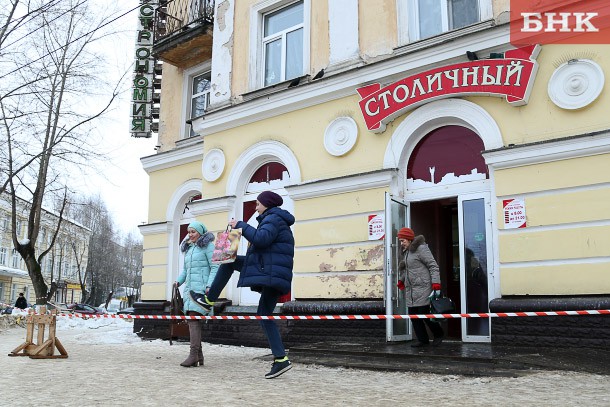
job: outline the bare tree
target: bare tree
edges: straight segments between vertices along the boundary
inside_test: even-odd
[[[100,196],[88,198],[73,206],[74,212],[72,216],[81,224],[90,229],[91,235],[89,240],[87,256],[88,261],[85,269],[80,267],[78,276],[85,302],[92,304],[98,304],[105,299],[107,294],[111,291],[115,291],[116,285],[114,284],[117,272],[120,268],[120,262],[121,250],[116,242],[119,238],[105,204]],[[89,290],[85,290],[85,285],[89,285]]]
[[[107,83],[100,75],[104,73],[102,61],[95,53],[96,40],[104,34],[98,30],[106,25],[109,19],[100,8],[89,10],[87,0],[30,0],[27,5],[33,10],[43,10],[20,22],[21,33],[27,32],[17,50],[9,55],[15,66],[0,72],[0,84],[13,83],[7,94],[5,85],[0,85],[0,93],[5,95],[0,101],[0,124],[4,134],[0,141],[7,155],[0,179],[13,199],[12,229],[13,245],[24,260],[33,283],[38,305],[44,305],[51,294],[41,272],[41,263],[52,248],[61,227],[64,213],[70,202],[72,174],[82,172],[83,168],[99,161],[101,157],[96,148],[93,133],[95,122],[110,110],[118,95],[121,84]],[[58,219],[50,246],[39,254],[35,246],[39,232],[43,204],[55,196],[59,201]],[[26,239],[20,239],[16,232],[17,215],[16,204],[18,195],[29,202]],[[8,21],[0,33],[5,38],[12,27],[10,19],[17,16],[7,13]],[[12,0],[15,7],[19,0]]]

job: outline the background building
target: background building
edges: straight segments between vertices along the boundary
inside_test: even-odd
[[[91,232],[88,228],[67,219],[63,219],[60,231],[53,248],[44,258],[41,265],[45,283],[50,287],[52,282],[57,283],[57,290],[52,301],[61,303],[81,302],[82,293],[78,275],[78,268],[80,264],[82,274],[86,270],[89,240]],[[3,193],[0,197],[0,303],[7,304],[13,306],[18,295],[23,292],[29,304],[35,304],[35,293],[25,263],[17,251],[13,247],[11,232],[11,213],[10,196]],[[40,232],[37,244],[37,255],[47,249],[52,239],[52,235],[57,227],[58,215],[48,210],[43,209]],[[28,202],[18,199],[18,205],[20,210],[17,214],[17,234],[20,239],[25,238],[26,234],[27,221],[26,214]]]
[[[296,251],[293,289],[284,309],[341,311],[341,304],[380,305],[385,313],[405,314],[401,293],[396,289],[397,229],[406,225],[425,236],[441,268],[442,288],[457,304],[460,312],[604,308],[609,306],[610,224],[608,206],[610,195],[610,120],[607,111],[610,101],[605,75],[610,68],[610,45],[535,45],[519,49],[510,44],[508,0],[445,0],[430,2],[411,0],[229,0],[221,1],[166,1],[156,12],[153,54],[162,64],[157,154],[141,159],[150,179],[148,224],[140,227],[144,237],[143,301],[167,300],[181,264],[178,245],[190,220],[202,220],[211,231],[221,231],[231,217],[255,223],[254,202],[260,190],[273,190],[284,197],[284,207],[295,214]],[[450,320],[445,328],[452,339],[471,342],[584,343],[599,345],[599,332],[573,329],[588,321],[608,328],[608,319],[566,318],[536,318],[527,321],[474,319]],[[235,305],[257,304],[257,293],[236,287],[236,277],[224,292]],[[411,334],[405,321],[392,321],[384,327],[386,340],[407,340]]]

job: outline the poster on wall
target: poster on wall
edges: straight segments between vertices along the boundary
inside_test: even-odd
[[[368,240],[380,240],[384,238],[385,232],[383,216],[378,214],[373,215],[368,215]]]
[[[518,198],[513,199],[503,200],[504,222],[504,229],[525,228],[526,226],[526,217],[525,204],[524,199]]]

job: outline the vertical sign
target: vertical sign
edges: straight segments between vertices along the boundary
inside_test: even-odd
[[[368,215],[368,240],[379,240],[383,239],[385,235],[385,231],[383,217],[378,214],[374,215]]]
[[[509,199],[507,200],[503,200],[504,224],[505,229],[522,228],[526,228],[526,217],[525,204],[524,199]]]
[[[139,14],[138,19],[138,28],[136,42],[135,53],[134,76],[132,90],[132,105],[131,112],[130,131],[133,137],[151,137],[152,106],[154,71],[154,58],[152,57],[153,35],[153,26],[155,10],[158,6],[158,0],[140,0]]]

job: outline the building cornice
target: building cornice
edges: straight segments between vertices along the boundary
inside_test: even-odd
[[[236,198],[235,196],[226,196],[224,197],[198,200],[191,203],[190,206],[190,213],[195,216],[199,216],[208,214],[229,212],[233,210],[235,204]]]
[[[296,201],[312,198],[339,194],[390,186],[396,171],[394,168],[367,173],[307,182],[302,184],[285,186],[285,188],[291,198]]]
[[[162,234],[171,232],[172,222],[158,222],[158,223],[138,225],[140,233],[144,236],[152,235],[157,234]]]
[[[203,142],[201,139],[198,143],[191,145],[174,149],[169,151],[149,156],[143,157],[140,159],[144,170],[149,174],[152,172],[174,167],[175,166],[203,160]]]
[[[483,152],[487,165],[495,169],[500,169],[525,166],[535,164],[602,154],[610,153],[610,129],[603,131],[558,139],[516,146],[511,146],[499,149]]]
[[[405,51],[401,49],[401,54],[390,58],[334,75],[325,77],[282,92],[278,92],[259,99],[255,99],[232,106],[207,113],[204,117],[194,119],[192,123],[195,132],[203,136],[226,130],[345,97],[357,95],[356,88],[368,83],[390,83],[402,76],[417,72],[423,69],[447,63],[453,59],[465,59],[466,51],[477,51],[504,48],[509,44],[509,25],[502,25],[460,36],[434,47],[422,46],[421,49]]]

